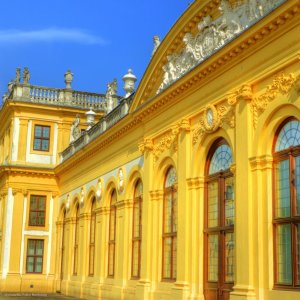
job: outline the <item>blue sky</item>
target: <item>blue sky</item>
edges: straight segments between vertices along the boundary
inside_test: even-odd
[[[74,74],[73,89],[101,93],[105,93],[107,82],[111,82],[116,77],[118,81],[118,94],[124,95],[122,76],[127,73],[128,68],[132,68],[134,73],[140,80],[149,62],[153,45],[153,36],[158,35],[163,38],[181,15],[185,11],[192,0],[152,0],[148,1],[138,0],[31,0],[7,0],[0,3],[0,91],[1,97],[6,90],[8,81],[14,78],[16,67],[28,67],[31,74],[30,84],[60,88],[64,87],[64,74],[69,68]]]

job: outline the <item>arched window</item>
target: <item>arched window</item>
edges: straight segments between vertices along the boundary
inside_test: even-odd
[[[136,184],[134,193],[133,210],[133,225],[132,248],[132,278],[139,278],[140,276],[140,271],[141,251],[142,229],[142,206],[143,186],[141,180],[138,180]]]
[[[163,253],[162,274],[162,278],[170,280],[176,280],[176,273],[177,251],[177,176],[175,168],[171,167],[168,171],[166,175],[164,187],[163,215]]]
[[[110,209],[109,228],[109,235],[108,256],[108,276],[110,277],[114,277],[115,256],[115,250],[116,230],[116,212],[117,194],[115,188],[111,193]]]
[[[277,133],[274,145],[274,201],[273,208],[274,256],[275,256],[274,273],[275,285],[281,287],[300,288],[300,121],[289,119],[280,127]]]
[[[79,214],[80,212],[79,205],[77,202],[76,209],[75,224],[75,228],[74,245],[74,255],[73,270],[73,274],[76,275],[77,275],[78,269],[78,254],[79,236]]]
[[[94,274],[94,267],[95,249],[95,240],[96,222],[96,210],[95,212],[96,206],[96,199],[94,198],[93,197],[91,209],[90,229],[89,250],[89,276],[93,276]]]
[[[205,185],[205,222],[204,226],[205,246],[205,257],[204,261],[205,265],[205,297],[208,299],[219,299],[217,295],[222,295],[221,299],[225,299],[229,298],[229,293],[233,286],[234,276],[234,181],[232,173],[230,171],[230,167],[232,163],[232,153],[230,148],[222,138],[214,144],[208,156],[206,168]]]

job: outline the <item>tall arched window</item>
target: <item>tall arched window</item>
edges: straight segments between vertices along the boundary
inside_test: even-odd
[[[232,288],[234,279],[234,211],[234,181],[232,173],[230,171],[230,167],[232,163],[232,153],[230,148],[223,139],[216,142],[209,153],[206,167],[205,186],[205,222],[204,226],[205,246],[205,256],[204,260],[205,268],[205,297],[208,299],[229,299],[229,293]],[[221,298],[217,296],[222,294]]]
[[[96,199],[94,198],[93,197],[91,209],[90,229],[89,250],[89,275],[92,276],[94,275],[94,267],[95,249],[95,240],[96,222],[96,210],[95,212],[96,206]]]
[[[74,245],[74,255],[73,270],[73,274],[76,275],[77,275],[78,269],[78,254],[79,236],[79,214],[80,212],[79,205],[77,202],[76,209],[75,224],[75,228]]]
[[[175,168],[171,167],[167,172],[165,180],[164,189],[163,214],[163,251],[162,274],[162,278],[170,280],[176,280],[176,273],[177,251],[177,176]]]
[[[133,210],[133,225],[132,248],[132,278],[139,278],[140,276],[140,270],[141,252],[142,230],[142,206],[143,186],[141,180],[138,180],[136,184],[134,193]]]
[[[275,262],[274,265],[275,272],[274,273],[275,285],[281,287],[300,288],[300,121],[289,119],[278,130],[275,141],[273,154],[274,160],[274,194],[273,215],[274,249]]]
[[[115,257],[115,250],[116,230],[116,212],[117,194],[115,188],[111,193],[110,209],[109,228],[109,235],[108,256],[108,276],[110,277],[114,277]]]

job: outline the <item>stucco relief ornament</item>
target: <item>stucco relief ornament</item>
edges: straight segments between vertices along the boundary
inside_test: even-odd
[[[216,130],[219,124],[218,112],[217,111],[216,107],[213,105],[207,105],[205,109],[203,121],[204,121],[204,125],[207,131],[212,131]]]
[[[71,126],[70,143],[71,143],[78,139],[81,135],[81,132],[79,127],[80,123],[80,115],[78,114],[77,113],[76,117]]]
[[[84,187],[82,187],[80,193],[80,205],[83,206],[84,205],[85,191]]]
[[[70,196],[68,193],[66,202],[65,207],[68,212],[70,208]]]
[[[102,196],[102,183],[101,179],[99,179],[97,185],[97,187],[96,196],[98,200],[101,200]]]
[[[190,32],[186,33],[183,38],[184,47],[179,53],[175,53],[167,55],[167,62],[162,68],[162,81],[157,91],[157,94],[161,92],[191,69],[209,57],[215,52],[224,46],[268,13],[277,6],[287,0],[249,0],[241,2],[237,2],[237,5],[232,6],[228,0],[222,0],[219,7],[219,10],[221,14],[218,18],[213,20],[211,16],[207,15],[202,19],[198,25],[198,32],[195,36]]]
[[[287,74],[283,73],[278,73],[274,78],[272,84],[268,85],[265,92],[258,97],[254,98],[252,102],[253,120],[253,124],[254,128],[256,128],[258,120],[258,118],[266,109],[269,103],[275,99],[279,94],[286,95],[290,92],[291,89],[294,85],[296,81],[296,76],[292,73]]]
[[[124,188],[124,177],[123,170],[121,167],[118,172],[118,179],[119,183],[118,181],[119,187],[119,191],[120,193],[123,192]]]

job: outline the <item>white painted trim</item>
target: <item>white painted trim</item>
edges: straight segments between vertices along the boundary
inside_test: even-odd
[[[12,144],[12,150],[11,157],[11,161],[17,161],[18,159],[18,153],[19,137],[20,121],[21,120],[17,117],[14,118],[13,127]]]
[[[23,211],[22,229],[21,247],[20,262],[20,273],[21,277],[23,273],[23,268],[24,250],[24,235],[26,219],[27,207],[27,196],[24,196]]]
[[[52,164],[56,164],[57,149],[58,135],[58,125],[56,122],[54,125],[54,133],[53,148],[52,163]]]
[[[24,235],[39,236],[49,236],[49,232],[48,231],[36,230],[26,230],[25,232],[24,230]]]
[[[49,234],[48,245],[47,258],[46,273],[47,277],[50,272],[51,255],[52,237],[52,233],[53,215],[53,203],[54,201],[52,196],[51,195],[50,202],[49,220]]]
[[[32,120],[29,120],[28,122],[27,137],[26,154],[26,162],[29,162],[30,160],[30,154],[31,140],[31,136],[32,124]]]
[[[8,188],[7,198],[6,213],[5,234],[4,246],[3,265],[2,274],[2,278],[5,279],[9,270],[10,253],[11,241],[12,227],[13,211],[14,199],[13,195],[12,188]]]

